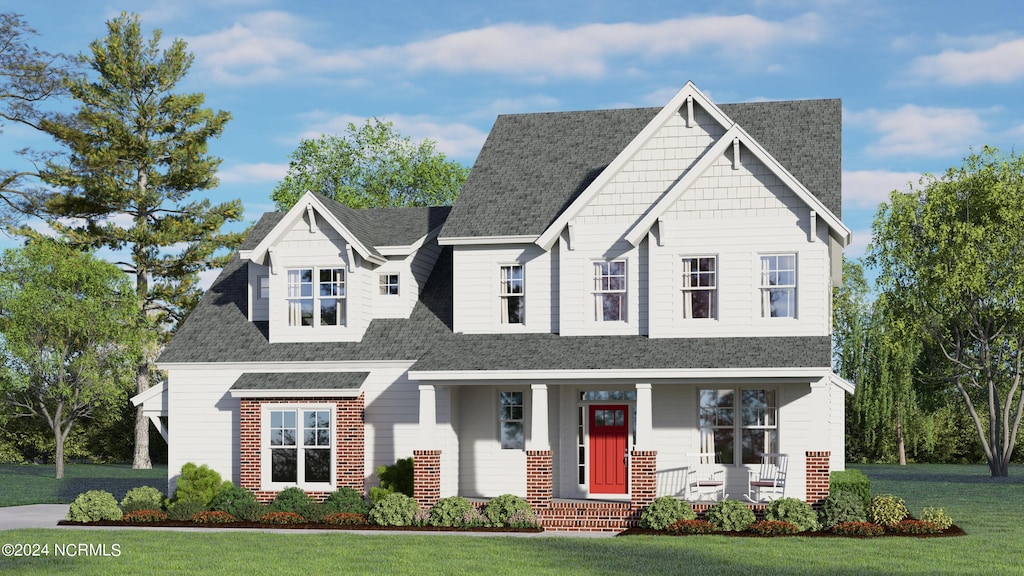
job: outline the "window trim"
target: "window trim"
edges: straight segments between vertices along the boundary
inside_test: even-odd
[[[265,274],[256,276],[255,291],[255,299],[261,301],[268,301],[270,298],[270,276]],[[263,291],[264,287],[266,290],[265,295]]]
[[[525,391],[513,389],[500,389],[497,391],[498,425],[498,443],[501,450],[525,450],[526,444],[526,396]],[[506,422],[511,423],[518,423],[520,427],[520,442],[515,443],[522,445],[506,446],[504,434]],[[506,394],[511,395],[519,395],[519,404],[511,403],[507,405],[510,409],[508,418],[505,417],[504,410],[505,406],[504,401]],[[519,417],[515,419],[515,407],[519,408]]]
[[[333,490],[337,483],[337,456],[338,452],[337,423],[337,405],[328,403],[263,403],[260,408],[260,463],[261,489],[271,491],[279,491],[292,486],[297,486],[309,491],[315,490],[320,491]],[[273,482],[273,459],[271,441],[271,430],[272,416],[273,412],[294,412],[296,419],[296,482]],[[326,450],[322,448],[314,448],[305,444],[303,423],[304,413],[309,411],[328,412],[329,424],[328,428],[329,474],[327,482],[309,482],[305,480],[304,462],[306,450]]]
[[[682,320],[687,321],[706,321],[719,319],[719,286],[718,282],[720,273],[718,254],[701,254],[699,255],[680,255],[679,260],[681,267],[679,276],[682,307]],[[714,265],[711,275],[713,282],[712,286],[687,286],[688,276],[686,272],[687,261],[698,260],[709,259],[713,261]],[[696,318],[692,316],[692,300],[687,307],[687,298],[700,291],[710,292],[711,298],[708,317]],[[698,276],[702,274],[698,269]],[[689,315],[686,310],[690,310]]]
[[[525,264],[520,262],[511,262],[498,264],[498,306],[499,323],[503,326],[526,326],[526,321],[525,317],[526,291]],[[510,270],[513,268],[519,268],[520,272],[519,285],[520,283],[520,293],[510,292],[506,290],[510,281],[515,281],[515,279],[506,277],[504,273],[506,269]],[[508,303],[514,298],[520,298],[519,315],[519,322],[510,322],[508,319]]]
[[[627,323],[629,318],[628,309],[629,302],[628,293],[629,284],[628,259],[622,257],[622,259],[598,260],[591,261],[593,273],[593,282],[591,290],[594,304],[594,314],[593,321],[597,323],[612,323],[623,324]],[[609,294],[620,294],[619,319],[604,319],[604,296]],[[606,278],[609,282],[615,278],[621,278],[622,289],[603,288]],[[622,264],[622,274],[611,274],[611,264]],[[608,274],[601,269],[607,265]]]
[[[395,272],[396,273],[382,273],[378,275],[379,280],[378,284],[380,296],[399,296],[401,293],[400,289],[401,279],[399,273]],[[390,282],[391,278],[394,278],[394,283]],[[393,292],[389,289],[393,287]]]
[[[718,452],[705,440],[705,430],[731,429],[732,433],[733,453],[733,462],[720,461],[724,465],[746,466],[761,461],[758,455],[752,455],[750,461],[744,462],[743,445],[744,431],[753,430],[763,430],[769,432],[774,432],[774,445],[768,446],[766,452],[772,453],[780,451],[779,399],[779,391],[776,387],[738,386],[734,387],[705,388],[700,386],[697,391],[697,421],[699,452]],[[720,392],[724,391],[733,393],[732,416],[732,423],[726,426],[718,425],[704,426],[701,412],[705,409],[702,398],[705,391]],[[767,403],[767,408],[771,415],[773,424],[747,424],[743,422],[743,416],[746,412],[743,407],[744,392],[752,392],[767,393],[775,404]]]
[[[798,256],[797,252],[780,252],[776,253],[760,253],[756,259],[757,267],[758,286],[757,295],[758,306],[761,311],[760,318],[765,319],[795,319],[799,318],[798,309],[798,295],[799,273]],[[771,295],[772,291],[786,291],[790,293],[791,300],[789,308],[790,314],[781,316],[771,316]],[[790,269],[777,268],[773,270],[765,266],[766,259],[792,257],[794,266]],[[777,274],[781,272],[791,272],[793,276],[793,284],[771,284],[770,278],[772,274]]]
[[[311,329],[343,329],[348,327],[350,320],[348,312],[348,291],[350,279],[349,269],[343,265],[326,265],[324,266],[299,266],[287,268],[285,272],[285,294],[286,326],[290,329],[304,330]],[[291,305],[293,301],[310,301],[312,310],[312,319],[309,325],[301,324],[301,308],[300,312],[300,323],[293,324]],[[328,300],[336,300],[340,311],[340,321],[333,324],[323,324],[322,303]],[[311,296],[302,296],[302,288],[306,283],[301,281],[295,284],[291,281],[292,273],[305,271],[309,269],[311,280],[309,284]],[[330,279],[326,282],[320,277],[323,271],[340,271],[341,275],[340,283],[337,279]],[[337,286],[339,294],[321,294],[323,286]],[[299,287],[299,295],[292,295],[294,287]]]

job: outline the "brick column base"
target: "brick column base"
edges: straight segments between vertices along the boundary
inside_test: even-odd
[[[631,507],[636,511],[652,503],[656,496],[656,459],[657,451],[647,451],[633,450],[630,455],[630,483]]]
[[[830,451],[807,451],[806,456],[806,466],[805,470],[806,480],[806,501],[816,509],[820,507],[829,494],[830,455]]]
[[[527,450],[527,501],[535,511],[550,508],[553,492],[553,450]]]
[[[413,454],[414,464],[414,498],[422,509],[429,510],[440,498],[441,466],[441,450],[414,450]]]

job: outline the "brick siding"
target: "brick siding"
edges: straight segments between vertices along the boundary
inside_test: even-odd
[[[806,501],[818,510],[829,494],[830,455],[830,451],[807,451],[806,456]]]
[[[423,510],[429,510],[440,498],[441,470],[441,450],[414,450],[413,454],[414,468],[414,498]]]

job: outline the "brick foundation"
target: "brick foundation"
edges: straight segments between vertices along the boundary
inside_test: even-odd
[[[265,404],[283,405],[288,404],[334,404],[336,408],[335,419],[335,483],[337,487],[350,487],[364,494],[365,472],[364,398],[362,394],[356,398],[240,398],[240,449],[239,454],[240,486],[252,491],[260,502],[270,502],[278,492],[262,490],[261,449],[261,407]],[[331,492],[307,492],[311,497],[323,501]]]
[[[549,450],[528,450],[526,467],[527,475],[527,501],[536,512],[550,507],[553,493],[553,452]]]
[[[441,450],[414,450],[413,454],[414,466],[414,498],[423,510],[429,510],[440,498],[441,470]]]
[[[807,451],[806,456],[806,501],[816,509],[820,507],[829,494],[830,455],[830,451]]]
[[[630,483],[631,507],[641,509],[653,502],[656,497],[656,462],[657,451],[643,451],[635,450],[630,453]]]

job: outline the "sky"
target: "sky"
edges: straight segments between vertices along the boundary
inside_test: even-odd
[[[161,28],[165,39],[184,38],[196,60],[177,91],[205,93],[207,106],[232,113],[222,137],[210,142],[210,152],[222,159],[219,188],[203,194],[215,201],[242,199],[247,223],[273,208],[269,193],[287,170],[289,156],[303,138],[344,133],[346,124],[376,117],[392,121],[400,132],[418,141],[429,137],[448,157],[471,166],[497,114],[662,106],[689,80],[717,103],[824,98],[843,99],[843,220],[855,235],[846,255],[859,258],[870,241],[872,219],[892,189],[905,190],[925,173],[938,174],[960,165],[964,156],[988,144],[1010,152],[1024,137],[1024,5],[1008,0],[893,0],[587,1],[303,1],[272,0],[0,1],[0,11],[20,13],[38,33],[33,42],[42,50],[72,54],[86,52],[91,41],[106,36],[105,22],[124,11],[139,13],[146,34]],[[53,142],[24,128],[6,126],[0,136],[0,162],[16,163],[15,149],[54,149]]]

